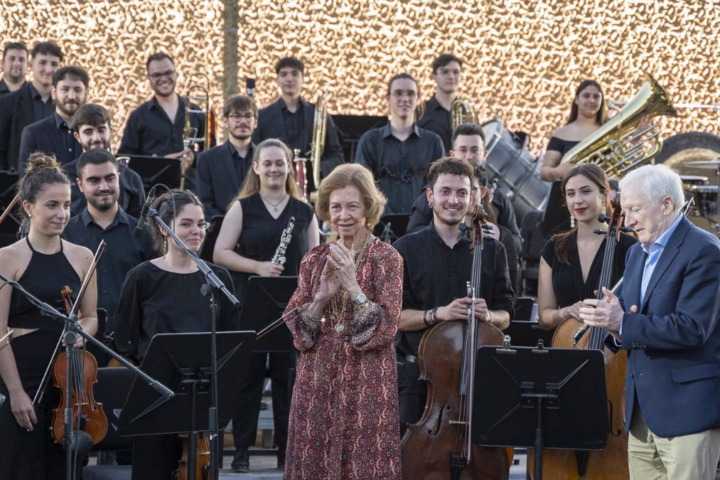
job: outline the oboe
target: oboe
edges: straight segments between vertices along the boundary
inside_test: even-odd
[[[295,220],[294,217],[290,217],[287,227],[283,230],[280,243],[271,261],[273,263],[277,265],[282,265],[286,262],[285,253],[290,242],[291,242],[294,225]]]

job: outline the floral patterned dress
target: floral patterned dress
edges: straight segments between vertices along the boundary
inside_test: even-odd
[[[308,252],[301,264],[298,287],[285,312],[298,308],[298,313],[286,322],[294,337],[295,347],[300,351],[290,413],[287,454],[284,478],[290,480],[401,480],[396,353],[393,344],[401,311],[402,293],[402,258],[393,247],[373,237],[358,268],[357,275],[359,285],[370,304],[357,313],[350,304],[344,314],[344,329],[338,332],[334,327],[338,322],[330,319],[330,305],[325,312],[326,323],[318,324],[308,320],[306,312],[320,286],[320,277],[329,252],[329,245],[321,245]],[[344,289],[340,289],[335,300],[341,301]]]

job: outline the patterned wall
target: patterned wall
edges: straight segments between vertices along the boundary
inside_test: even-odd
[[[453,52],[467,61],[462,95],[475,99],[482,117],[498,114],[510,128],[531,132],[533,150],[543,148],[552,131],[565,121],[575,86],[584,78],[595,78],[605,86],[607,98],[630,98],[640,87],[643,69],[651,71],[676,102],[720,104],[720,68],[717,27],[720,22],[720,1],[670,0],[590,0],[568,1],[534,0],[238,0],[240,13],[238,37],[239,83],[249,76],[257,79],[256,98],[262,106],[277,98],[273,67],[276,58],[293,53],[306,62],[306,96],[313,100],[321,88],[330,92],[330,112],[350,114],[384,114],[386,81],[394,73],[406,70],[419,78],[424,98],[432,94],[433,86],[428,65],[439,52]],[[116,133],[121,129],[130,110],[150,97],[143,64],[149,53],[163,49],[176,58],[182,92],[189,73],[198,71],[211,75],[213,99],[222,102],[223,0],[130,0],[116,1],[2,0],[0,11],[0,40],[57,39],[67,53],[67,62],[87,66],[93,78],[91,99],[112,109]],[[720,134],[719,112],[684,109],[683,118],[662,121],[668,133],[699,130]]]

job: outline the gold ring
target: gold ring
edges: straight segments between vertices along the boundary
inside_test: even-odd
[[[341,258],[340,260],[336,260],[336,263],[339,265],[344,265],[344,262]]]
[[[333,270],[337,270],[341,267],[340,266],[336,264],[335,266],[334,264],[333,268],[332,266]]]

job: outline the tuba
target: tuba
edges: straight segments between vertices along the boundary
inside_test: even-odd
[[[643,85],[639,92],[613,117],[592,134],[574,147],[563,156],[561,163],[592,163],[601,167],[609,177],[622,177],[629,171],[652,161],[662,148],[661,130],[656,123],[643,128],[638,128],[645,117],[662,115],[676,117],[677,112],[669,96],[650,74],[646,73]]]
[[[315,190],[319,190],[321,170],[321,159],[324,151],[327,126],[327,113],[326,96],[324,92],[321,92],[315,106],[315,114],[314,116],[310,160],[311,158],[312,174]]]
[[[451,129],[453,133],[459,125],[465,123],[478,124],[476,110],[468,100],[457,98],[451,103],[450,112],[451,110]]]

